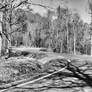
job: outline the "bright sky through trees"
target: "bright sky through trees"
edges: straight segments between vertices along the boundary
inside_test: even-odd
[[[69,7],[73,12],[78,12],[81,17],[84,21],[85,22],[91,23],[90,22],[90,15],[88,13],[88,2],[87,1],[89,0],[63,0],[65,1],[65,5]],[[63,5],[62,4],[61,0],[33,0],[34,3],[41,3],[39,4],[47,5],[51,7],[56,8],[59,4]],[[37,12],[38,12],[42,14],[46,13],[46,10],[44,8],[37,6],[32,6],[32,7],[36,13]]]

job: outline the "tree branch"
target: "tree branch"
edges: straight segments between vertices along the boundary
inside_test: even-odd
[[[10,35],[16,32],[20,32],[20,29],[23,27],[18,27],[17,29],[9,33],[9,35]]]
[[[28,0],[26,0],[21,2],[18,4],[18,5],[13,7],[13,9],[14,9],[24,4],[35,5],[36,6],[40,6],[47,9],[47,8],[51,9],[55,9],[51,7],[45,5],[39,4],[28,2]]]
[[[31,84],[41,80],[53,75],[58,73],[66,69],[67,66],[65,66],[65,67],[61,69],[50,74],[48,74],[39,78],[35,79],[31,81],[26,80],[25,82],[25,80],[21,82],[21,81],[17,83],[14,83],[13,85],[13,83],[9,85],[8,84],[8,88],[7,86],[3,91],[2,89],[0,92],[4,92],[8,90],[9,89],[19,87],[21,87],[31,83]],[[27,82],[26,83],[26,81],[27,81]],[[22,84],[22,82],[23,82],[23,83]]]
[[[9,33],[9,35],[10,35],[16,32],[20,32],[21,29],[25,23],[24,23],[21,25],[15,30]],[[17,22],[16,23],[17,25]]]
[[[22,5],[27,3],[28,0],[25,0],[21,2],[17,5],[15,5],[14,4],[13,9],[17,8]]]
[[[40,4],[32,3],[28,3],[27,1],[27,4],[36,5],[36,6],[40,6],[47,9],[47,8],[54,9],[54,8],[44,5]]]
[[[11,1],[12,3],[16,1],[14,0]]]
[[[4,9],[8,6],[6,5],[2,5],[2,7],[0,7],[0,10]]]

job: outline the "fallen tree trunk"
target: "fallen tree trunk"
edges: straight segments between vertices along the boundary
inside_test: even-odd
[[[85,81],[87,85],[92,87],[92,83],[91,80],[92,82],[92,77],[89,75],[84,73],[84,72],[74,65],[73,65],[70,63],[67,69],[73,73],[74,77],[78,78],[79,79],[84,81],[84,83]]]
[[[62,77],[62,73],[64,73],[69,74],[65,72],[66,70],[70,71],[72,73],[70,77],[73,77],[78,78],[78,79],[83,81],[84,83],[85,81],[85,85],[87,85],[91,87],[92,87],[92,82],[91,84],[92,80],[92,77],[90,75],[86,74],[81,70],[79,69],[80,68],[74,65],[70,62],[69,63],[67,59],[66,62],[67,63],[60,61],[62,62],[58,62],[62,64],[59,66],[63,67],[65,68],[63,68],[51,73],[44,76],[39,75],[42,76],[37,78],[38,79],[32,80],[29,79],[17,82],[15,82],[5,86],[1,86],[0,88],[3,89],[5,89],[0,91],[0,92],[4,92],[6,90],[15,88],[24,86],[28,84],[32,84],[36,82],[44,79],[45,78],[49,77],[53,75],[58,75],[56,74],[60,73]],[[57,67],[57,66],[58,65],[54,66]],[[63,77],[66,78],[66,77],[67,76]],[[76,84],[78,83],[76,82],[75,82]],[[52,67],[51,65],[50,67]],[[63,71],[64,69],[65,71]],[[46,70],[45,71],[46,73]],[[72,84],[72,81],[71,82]]]
[[[92,82],[91,84],[92,78],[92,72],[88,72],[91,70],[92,70],[92,64],[90,60],[90,62],[85,60],[84,62],[84,60],[82,61],[79,59],[68,60],[67,57],[64,57],[59,54],[51,52],[50,53],[48,52],[39,51],[35,50],[36,51],[32,50],[28,50],[28,53],[27,50],[22,50],[24,51],[19,50],[19,53],[21,52],[22,54],[21,54],[18,56],[23,55],[23,53],[23,52],[27,52],[29,55],[33,54],[34,55],[33,58],[29,57],[26,57],[22,59],[16,59],[17,62],[29,60],[30,61],[32,60],[34,64],[37,59],[38,63],[40,63],[42,67],[42,71],[44,72],[41,72],[41,73],[35,80],[30,78],[25,80],[20,81],[5,85],[0,87],[1,89],[5,89],[6,90],[15,88],[22,87],[28,84],[34,84],[38,81],[40,81],[48,77],[51,77],[52,80],[54,77],[59,77],[61,81],[62,80],[64,79],[62,78],[66,78],[68,77],[73,78],[71,77],[75,78],[79,79],[77,80],[82,82],[78,83],[75,81],[76,82],[72,82],[70,79],[71,84],[75,83],[73,84],[76,85],[87,85],[91,87],[92,87]],[[66,70],[65,68],[64,71],[60,71],[63,70],[61,69],[65,67],[67,66]],[[44,76],[43,77],[43,73],[48,74]],[[16,53],[18,50],[17,50],[13,53]],[[42,57],[44,53],[44,55],[46,56]],[[70,84],[69,86],[71,86]],[[3,92],[3,90],[1,91]],[[11,55],[10,56],[11,58]]]
[[[57,71],[47,75],[41,77],[33,80],[32,79],[31,77],[32,82],[31,80],[30,82],[30,79],[20,81],[8,84],[4,86],[0,87],[0,89],[5,89],[0,91],[0,92],[4,92],[5,91],[9,88],[9,89],[17,87],[21,87],[25,85],[34,83],[48,77],[60,72],[64,70],[64,68],[65,70],[67,66]]]

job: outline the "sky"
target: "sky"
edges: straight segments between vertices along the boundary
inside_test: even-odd
[[[79,14],[81,18],[81,20],[82,18],[84,22],[90,23],[90,14],[87,13],[89,13],[88,6],[88,0],[64,0],[64,2],[61,1],[63,0],[32,0],[33,3],[37,3],[48,6],[54,8],[58,7],[59,5],[63,6],[64,5],[68,7],[73,11],[71,12],[75,12],[79,13]],[[33,10],[36,12],[40,13],[42,15],[46,14],[47,10],[44,8],[37,6],[32,6]]]
[[[67,2],[69,3],[67,4],[69,8],[70,7],[71,8],[73,12],[78,12],[83,20],[85,21],[83,22],[88,22],[89,23],[91,19],[90,20],[90,16],[88,8],[88,0],[67,0],[71,2]]]

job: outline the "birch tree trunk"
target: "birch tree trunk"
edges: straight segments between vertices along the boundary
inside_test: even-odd
[[[0,34],[1,32],[0,39],[0,55],[1,57],[2,47],[2,23],[3,13],[0,13],[0,22],[1,20],[0,25]]]
[[[64,52],[63,51],[63,41],[61,41],[61,42],[60,46],[61,44],[60,53]]]
[[[91,57],[92,55],[92,33],[90,37],[91,37]]]
[[[91,32],[90,32],[91,44],[91,55],[92,57],[92,8],[91,11],[91,31],[90,29]],[[92,2],[91,3],[92,5]],[[92,7],[92,6],[91,5],[91,7]]]
[[[66,19],[66,23],[67,35],[67,53],[69,53],[69,38],[68,33],[69,35],[68,25],[68,21]]]
[[[73,28],[74,36],[74,55],[76,55],[76,32],[74,31],[76,31],[74,26],[73,24]]]
[[[2,44],[2,38],[0,34],[0,56],[1,56]],[[0,33],[2,33],[2,23],[0,23]]]

